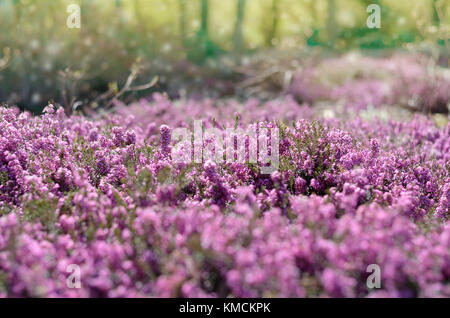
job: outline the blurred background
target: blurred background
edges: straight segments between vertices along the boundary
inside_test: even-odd
[[[175,98],[188,98],[204,97],[221,98],[230,96],[244,98],[256,96],[264,100],[291,91],[297,73],[320,60],[342,56],[350,52],[365,56],[388,57],[399,52],[419,54],[433,60],[436,67],[448,70],[450,55],[450,0],[174,0],[0,0],[0,102],[39,113],[49,101],[63,105],[68,113],[77,108],[87,112],[100,108],[110,107],[113,100],[126,103],[160,90]],[[369,14],[366,10],[370,3],[381,5],[381,29],[369,29],[365,23]],[[81,28],[68,28],[66,22],[69,15],[66,8],[74,2],[81,7]]]

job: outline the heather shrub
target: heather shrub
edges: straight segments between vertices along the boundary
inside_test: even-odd
[[[419,115],[410,120],[400,121],[365,120],[360,117],[341,119],[317,119],[309,105],[298,105],[292,98],[275,100],[262,104],[255,100],[242,104],[231,100],[220,106],[210,100],[174,102],[159,94],[128,107],[118,107],[115,113],[92,119],[76,115],[66,116],[63,110],[49,105],[40,117],[8,108],[0,108],[0,296],[122,297],[147,296],[167,297],[445,297],[450,295],[449,183],[450,126],[438,127],[427,117]],[[279,129],[279,168],[271,174],[262,174],[258,163],[242,162],[193,162],[187,155],[184,161],[174,162],[171,151],[175,144],[170,132],[177,127],[192,127],[193,120],[201,120],[205,128],[213,126],[224,132],[227,127],[244,127],[255,123]],[[377,263],[382,271],[382,289],[367,289],[367,267]],[[66,281],[69,264],[79,265],[81,274],[81,288],[68,288]]]
[[[394,105],[414,111],[433,113],[448,113],[448,106],[450,102],[450,78],[446,69],[441,68],[433,61],[423,55],[403,54],[398,53],[387,57],[375,57],[361,56],[355,53],[350,53],[341,57],[322,60],[305,67],[297,72],[291,84],[290,92],[299,100],[312,103],[324,100],[343,103],[345,107],[343,111],[350,112],[355,109],[365,109],[369,107],[379,107],[387,104],[391,109]]]

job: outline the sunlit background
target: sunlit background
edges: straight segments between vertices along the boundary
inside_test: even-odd
[[[450,38],[450,1],[442,0],[315,0],[83,0],[77,1],[57,0],[0,0],[0,101],[39,112],[50,100],[62,104],[78,101],[92,108],[100,107],[95,98],[104,92],[120,90],[133,69],[137,71],[136,84],[145,84],[158,76],[158,85],[127,95],[129,99],[148,94],[155,90],[166,91],[170,96],[197,95],[223,96],[245,94],[234,84],[245,76],[239,66],[246,65],[246,73],[264,72],[275,65],[298,65],[305,57],[334,55],[353,50],[361,50],[366,54],[381,55],[393,50],[422,52],[434,57],[441,66],[448,66]],[[366,24],[367,6],[372,3],[379,4],[382,9],[382,29],[369,29]],[[77,3],[81,8],[81,29],[67,28],[67,5]]]

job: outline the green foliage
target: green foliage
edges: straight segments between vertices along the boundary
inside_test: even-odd
[[[43,198],[27,202],[23,209],[23,219],[28,222],[40,222],[45,229],[50,232],[55,231],[55,227],[58,217],[55,212],[58,199]]]
[[[0,171],[0,185],[2,185],[7,184],[5,183],[9,180],[7,172]]]

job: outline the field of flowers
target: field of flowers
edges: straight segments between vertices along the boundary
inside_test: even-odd
[[[335,85],[328,98],[346,107],[344,116],[325,116],[311,105],[320,97],[307,95],[315,90],[298,75],[290,89],[293,95],[264,102],[254,99],[243,102],[232,100],[172,100],[160,93],[131,105],[117,107],[114,112],[94,118],[77,115],[67,116],[61,108],[48,105],[40,117],[14,108],[0,108],[0,297],[371,297],[450,297],[450,123],[437,124],[433,117],[419,112],[400,119],[364,116],[368,106],[377,108],[384,104],[399,104],[405,98],[420,110],[429,111],[449,101],[446,79],[413,81],[415,67],[411,64],[404,67],[410,85],[396,86],[390,91],[375,85],[391,83],[384,78],[359,86],[349,81]],[[271,174],[262,174],[258,163],[192,162],[187,154],[185,162],[175,162],[172,157],[173,139],[170,132],[179,127],[192,127],[194,120],[201,120],[204,128],[244,128],[253,125],[279,130],[279,168]],[[381,289],[369,289],[366,284],[369,264],[377,264],[381,270]],[[389,66],[387,62],[369,62],[351,77],[360,84],[368,71]],[[81,287],[71,289],[67,284],[70,265],[79,266]],[[310,80],[320,71],[319,67],[311,71]],[[325,67],[331,80],[331,67]],[[201,148],[212,141],[204,139]],[[350,70],[340,61],[341,69]],[[319,92],[328,92],[322,85]]]
[[[450,74],[447,68],[439,68],[432,59],[416,54],[399,53],[380,58],[376,58],[354,54],[347,54],[343,57],[322,60],[317,63],[305,67],[295,75],[290,91],[297,99],[311,103],[320,100],[327,100],[335,102],[342,102],[343,110],[334,108],[336,113],[353,113],[357,110],[365,109],[369,107],[377,108],[383,105],[395,105],[415,111],[428,112],[448,113],[448,103],[450,99]]]

